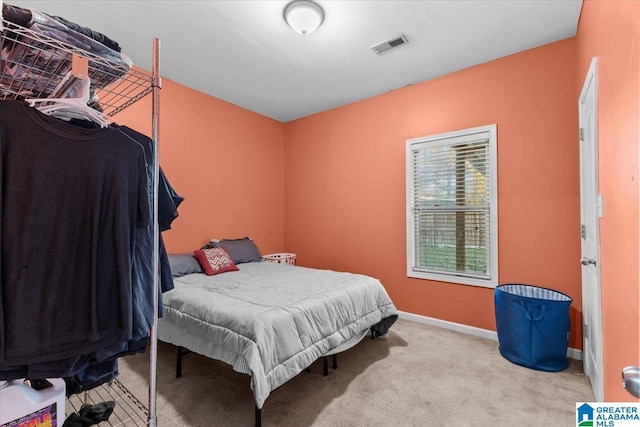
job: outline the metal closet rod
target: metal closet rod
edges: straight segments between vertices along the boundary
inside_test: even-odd
[[[158,305],[159,279],[159,238],[158,215],[158,193],[159,171],[159,121],[161,80],[160,73],[160,40],[154,37],[153,42],[152,75],[152,139],[154,143],[153,216],[153,241],[154,239],[153,261],[154,321],[149,334],[150,338],[149,389],[149,409],[147,425],[151,427],[156,427],[157,423],[156,402],[156,393],[157,341]]]

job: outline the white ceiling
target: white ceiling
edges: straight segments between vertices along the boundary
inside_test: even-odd
[[[316,0],[325,9],[325,20],[319,29],[307,37],[297,34],[285,24],[282,12],[288,0],[144,1],[95,0],[82,1],[5,0],[9,4],[36,9],[49,14],[60,16],[103,33],[121,44],[123,52],[142,68],[151,69],[152,38],[157,37],[161,40],[161,75],[184,85],[277,120],[285,122],[436,77],[524,50],[576,35],[582,0],[395,0]],[[378,56],[371,50],[370,46],[405,33],[410,43]]]

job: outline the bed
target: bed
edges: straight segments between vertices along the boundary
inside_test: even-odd
[[[157,331],[160,340],[230,364],[236,371],[250,375],[256,410],[256,424],[260,425],[260,411],[266,399],[272,391],[307,368],[318,359],[353,346],[369,332],[373,337],[384,335],[397,318],[398,312],[379,280],[365,275],[308,268],[264,261],[238,263],[235,270],[213,275],[190,273],[174,278],[174,289],[163,295],[163,317],[159,319]]]

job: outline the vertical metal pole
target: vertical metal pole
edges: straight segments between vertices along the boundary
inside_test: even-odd
[[[151,427],[155,427],[157,422],[156,413],[156,378],[157,356],[157,331],[158,309],[159,277],[159,238],[158,215],[158,199],[159,163],[159,91],[161,87],[160,66],[159,68],[160,44],[159,39],[154,38],[153,42],[152,87],[152,138],[154,145],[153,198],[153,213],[152,217],[153,235],[153,274],[154,322],[150,331],[149,348],[150,353],[149,374],[149,409],[147,425]]]

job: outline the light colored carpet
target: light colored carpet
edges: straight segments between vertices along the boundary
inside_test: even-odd
[[[536,371],[513,364],[499,355],[497,342],[400,319],[391,329],[388,339],[365,339],[353,348],[338,355],[338,370],[330,369],[327,377],[322,376],[322,361],[316,361],[310,373],[304,372],[271,393],[262,411],[263,426],[329,426],[333,427],[384,426],[575,426],[575,402],[594,401],[591,388],[579,362],[573,360],[568,370],[552,373]],[[229,365],[193,353],[183,357],[183,377],[175,379],[176,347],[160,342],[158,352],[157,375],[157,425],[161,427],[181,427],[252,426],[254,421],[254,405],[247,375],[234,372]],[[147,402],[149,359],[147,353],[120,359],[120,379],[142,402]]]

